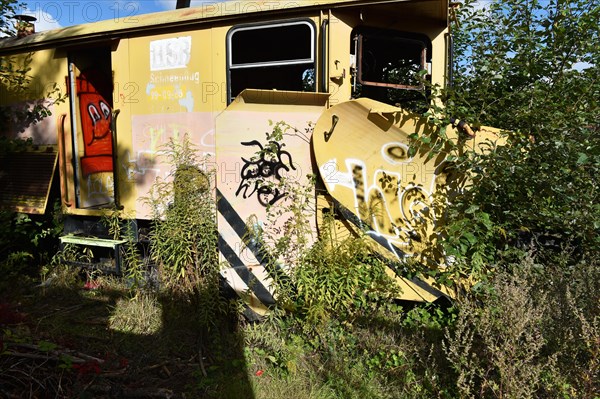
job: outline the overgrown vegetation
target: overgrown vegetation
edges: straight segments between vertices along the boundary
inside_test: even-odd
[[[57,237],[62,231],[62,216],[58,203],[49,203],[47,213],[43,215],[29,215],[15,212],[5,209],[0,209],[0,259],[0,275],[6,276],[4,280],[0,281],[0,287],[5,283],[19,276],[37,277],[39,265],[48,263],[56,251],[58,242]],[[0,137],[0,157],[10,152],[25,151],[33,145],[31,140],[9,139],[5,137]]]
[[[319,241],[302,249],[293,269],[288,270],[289,279],[275,280],[280,294],[278,308],[261,324],[246,329],[248,368],[258,376],[256,390],[258,397],[273,397],[270,392],[297,397],[441,398],[596,398],[599,394],[598,373],[600,296],[593,288],[598,282],[599,253],[570,247],[567,240],[562,247],[527,245],[514,241],[496,247],[488,259],[480,258],[474,267],[466,254],[474,249],[467,247],[456,253],[457,264],[449,265],[447,272],[484,278],[470,291],[464,291],[451,306],[441,304],[409,307],[394,304],[394,284],[385,272],[387,266],[372,255],[365,239],[359,236],[340,241],[328,236],[324,227]],[[282,190],[291,193],[290,201],[273,206],[271,212],[279,218],[284,214],[290,219],[283,226],[294,226],[310,211],[298,206],[298,194],[308,190],[288,186],[284,178]],[[268,225],[260,233],[273,254],[288,254],[288,231],[275,230],[276,239],[270,239]],[[448,230],[474,236],[479,225],[450,217]],[[497,228],[489,216],[485,221],[491,231]],[[468,240],[461,245],[479,246],[477,240]],[[485,242],[489,249],[497,242]]]
[[[600,245],[600,206],[597,177],[600,166],[599,105],[600,83],[597,78],[600,54],[598,50],[600,10],[599,4],[584,1],[516,1],[490,2],[485,9],[476,9],[470,1],[458,15],[461,25],[456,38],[457,71],[454,88],[445,93],[448,114],[466,120],[475,126],[486,125],[505,129],[507,145],[493,147],[485,154],[461,153],[455,143],[450,143],[455,168],[462,174],[468,174],[472,181],[453,200],[447,215],[450,221],[441,232],[447,237],[446,251],[468,262],[467,273],[477,267],[492,270],[516,258],[510,249],[552,249],[559,252],[570,246],[573,261],[584,254],[595,253]]]
[[[217,271],[217,239],[215,194],[212,188],[214,184],[213,172],[207,169],[203,161],[196,158],[196,151],[186,138],[181,144],[171,140],[165,153],[173,170],[171,175],[172,181],[159,180],[154,184],[146,201],[151,209],[153,222],[151,233],[151,257],[158,268],[165,288],[185,294],[204,289],[203,280],[212,278]]]
[[[433,153],[446,152],[456,175],[468,176],[470,180],[454,181],[452,201],[443,193],[445,224],[437,227],[444,252],[454,261],[436,277],[444,284],[466,276],[480,282],[469,292],[464,292],[451,308],[405,309],[380,305],[357,312],[353,305],[358,292],[386,296],[389,286],[353,285],[378,269],[354,247],[360,240],[329,246],[326,237],[305,254],[291,280],[306,280],[314,290],[292,298],[292,314],[261,325],[261,338],[253,342],[255,364],[271,369],[277,375],[294,376],[299,365],[303,368],[305,397],[369,397],[600,398],[598,367],[600,298],[593,288],[598,282],[600,216],[597,177],[600,164],[598,55],[600,6],[583,1],[545,2],[516,0],[490,3],[486,9],[467,1],[457,17],[461,24],[456,34],[456,86],[441,93],[441,100],[426,114],[439,127],[431,136],[415,137],[415,151],[425,148]],[[452,116],[464,119],[474,126],[487,125],[505,129],[505,144],[479,154],[464,148],[465,136],[454,142],[443,133]],[[276,331],[288,331],[288,340],[277,341]],[[343,258],[349,245],[359,256]],[[335,300],[345,296],[341,310]],[[275,334],[268,344],[263,337]]]
[[[221,389],[215,389],[229,376],[239,374],[231,397],[246,396],[249,389],[237,328],[237,307],[220,293],[219,266],[217,259],[215,201],[211,173],[204,161],[197,159],[191,143],[185,138],[180,143],[172,140],[160,155],[168,157],[173,169],[169,179],[157,181],[146,201],[155,216],[150,235],[150,249],[144,242],[138,243],[131,223],[122,212],[108,209],[101,221],[112,239],[127,240],[121,249],[123,278],[111,277],[92,270],[79,270],[71,265],[89,263],[94,257],[92,249],[66,245],[42,271],[44,280],[31,300],[43,308],[45,302],[76,303],[71,307],[42,316],[39,323],[56,340],[62,340],[64,335],[79,340],[84,336],[84,341],[100,342],[107,355],[95,355],[81,367],[80,358],[56,344],[55,352],[76,361],[56,364],[56,359],[46,357],[38,340],[29,330],[21,332],[5,316],[4,308],[0,304],[0,320],[3,340],[10,349],[8,355],[0,358],[0,389],[17,393],[27,388],[35,396],[41,394],[46,384],[53,386],[58,397],[73,397],[80,389],[93,396],[106,394],[104,386],[137,395],[171,395],[172,391],[157,388],[152,375],[155,368],[164,377],[175,377],[178,391],[186,391],[194,396],[214,393],[214,397],[220,397]],[[5,367],[11,360],[34,359],[28,371],[32,379],[23,379]],[[104,328],[99,331],[81,331],[79,323],[97,325],[98,316],[103,320]],[[129,359],[126,364],[109,365],[105,356]],[[136,386],[135,379],[145,380],[153,386],[147,392]],[[63,311],[69,313],[74,310],[78,312],[74,323],[61,317]],[[118,382],[122,375],[131,375],[130,388]],[[94,376],[112,373],[117,379],[96,380]],[[99,310],[92,317],[83,306]],[[204,382],[194,384],[191,377],[195,375]],[[79,342],[85,349],[89,345]]]
[[[186,136],[180,142],[173,139],[161,150],[161,155],[167,158],[172,168],[169,178],[156,180],[145,202],[151,211],[153,220],[148,238],[150,243],[146,251],[136,242],[131,225],[118,211],[112,212],[104,222],[114,238],[127,239],[122,251],[125,281],[129,287],[130,304],[126,301],[118,303],[110,322],[114,326],[122,326],[121,330],[140,331],[156,330],[156,324],[161,322],[160,313],[171,311],[170,307],[180,302],[191,312],[188,320],[203,336],[212,328],[216,328],[232,308],[220,292],[219,267],[217,253],[216,205],[212,172],[207,166],[207,160],[197,158],[195,149]]]

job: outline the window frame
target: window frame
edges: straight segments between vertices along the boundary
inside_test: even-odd
[[[374,32],[368,29],[356,31],[353,35],[356,41],[356,81],[362,85],[407,90],[424,90],[424,84],[414,85],[410,85],[372,81],[363,79],[362,74],[363,42],[363,37],[374,38],[381,38],[385,40],[392,40],[399,43],[403,43],[417,44],[421,46],[420,63],[421,70],[425,70],[429,72],[427,60],[428,56],[428,50],[431,54],[431,40],[426,36],[422,34],[411,33],[399,31],[387,31],[383,33]],[[389,36],[390,33],[395,33],[394,37]]]
[[[232,81],[231,71],[243,69],[266,67],[309,64],[312,64],[312,68],[316,71],[317,57],[316,53],[317,49],[317,28],[313,20],[306,18],[301,18],[297,19],[292,19],[236,25],[232,27],[228,32],[226,38],[226,64],[227,86],[227,105],[233,101],[231,90],[232,90]],[[234,34],[241,31],[267,29],[277,27],[293,26],[296,25],[305,25],[309,27],[310,31],[310,58],[288,60],[259,62],[236,64],[232,64],[233,56],[233,46],[232,42]],[[316,81],[314,91],[317,91],[317,83]]]

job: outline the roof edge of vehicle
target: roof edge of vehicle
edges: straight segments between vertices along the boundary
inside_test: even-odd
[[[35,50],[55,45],[66,46],[83,42],[106,41],[117,39],[122,35],[135,34],[144,31],[174,28],[179,29],[184,26],[239,18],[241,14],[248,18],[256,15],[315,9],[327,8],[332,9],[356,6],[360,1],[361,5],[419,2],[424,0],[270,0],[260,0],[251,2],[252,7],[247,0],[228,0],[228,1],[209,3],[194,7],[151,13],[116,19],[111,19],[39,32],[32,35],[21,38],[12,37],[0,39],[0,53],[10,53]]]

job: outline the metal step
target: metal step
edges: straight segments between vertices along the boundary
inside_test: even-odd
[[[69,261],[68,263],[74,266],[97,270],[107,273],[121,274],[121,258],[120,253],[121,245],[125,244],[128,240],[117,240],[94,237],[73,235],[71,234],[60,237],[61,246],[68,244],[90,248],[101,248],[109,250],[100,252],[108,253],[109,256],[95,256],[93,262]]]

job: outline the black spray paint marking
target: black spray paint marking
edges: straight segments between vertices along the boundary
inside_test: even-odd
[[[271,140],[266,149],[260,142],[254,140],[249,142],[240,143],[245,146],[254,146],[258,147],[257,156],[250,159],[241,158],[244,164],[240,174],[241,181],[236,193],[237,197],[241,193],[243,198],[246,199],[256,194],[259,203],[265,207],[274,204],[287,195],[276,185],[283,178],[282,173],[297,169],[293,166],[292,156],[288,151],[282,150],[283,145]]]

